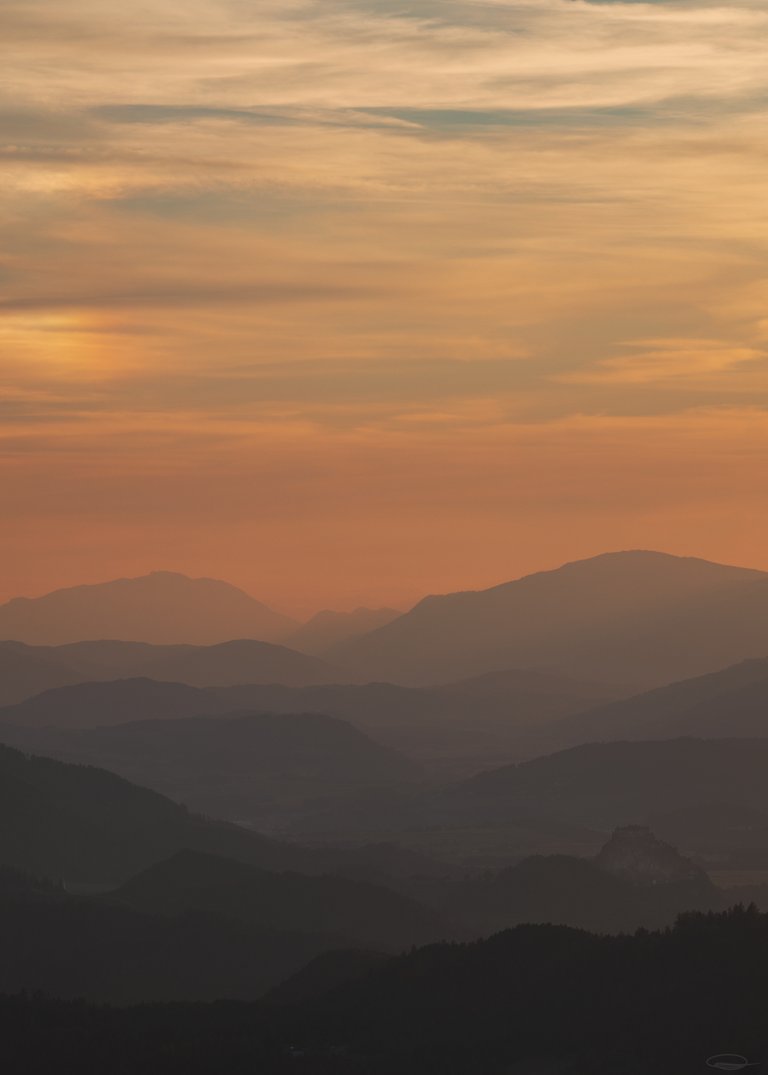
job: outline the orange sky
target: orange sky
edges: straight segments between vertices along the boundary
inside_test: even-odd
[[[25,0],[0,7],[0,34],[12,54],[0,92],[0,598],[163,567],[227,578],[287,612],[413,601],[426,592],[480,586],[614,547],[653,547],[767,568],[768,474],[765,160],[768,17],[762,2],[585,3],[580,0],[421,0],[398,14],[378,0],[187,0],[128,6],[108,0]]]

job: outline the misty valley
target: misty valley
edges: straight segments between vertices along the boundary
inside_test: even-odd
[[[407,613],[323,614],[301,628],[225,583],[162,573],[0,605],[0,799],[0,1023],[12,1071],[148,1072],[469,1073],[693,1072],[734,1044],[755,1063],[768,1059],[763,1029],[768,986],[768,574],[653,553],[603,555],[483,591],[429,598]]]

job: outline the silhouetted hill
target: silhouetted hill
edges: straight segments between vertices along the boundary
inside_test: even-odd
[[[747,657],[768,653],[768,574],[652,552],[639,551],[607,554],[522,578],[484,591],[429,597],[394,622],[335,650],[333,657],[364,677],[419,684],[444,682],[508,667],[554,670],[583,679],[652,685],[709,671]]]
[[[372,788],[408,784],[421,777],[417,767],[389,747],[382,746],[346,722],[319,714],[239,714],[227,716],[160,719],[88,729],[0,726],[0,737],[13,746],[69,762],[99,766],[167,795],[200,812],[264,830],[279,825],[283,814],[305,806],[315,797],[338,796]],[[29,704],[13,708],[12,717]]]
[[[569,818],[574,822],[606,829],[644,821],[650,814],[720,801],[761,810],[768,808],[768,788],[764,776],[768,762],[768,740],[715,740],[681,739],[665,741],[619,742],[587,744],[517,765],[489,771],[456,786],[446,797],[463,819],[510,816]]]
[[[5,672],[5,681],[0,683],[0,704],[13,704],[49,689],[86,682],[101,682],[142,678],[201,687],[240,684],[283,684],[297,686],[338,681],[339,674],[319,659],[268,643],[244,639],[210,646],[155,646],[150,644],[102,640],[49,647],[33,647],[18,643],[0,643],[0,666]],[[215,711],[218,704],[212,701],[209,712]]]
[[[656,739],[695,736],[705,738],[757,738],[768,736],[768,658],[744,661],[723,670],[673,684],[605,705],[553,726],[552,733],[562,740],[573,743],[602,739]]]
[[[303,967],[307,961],[338,944],[338,938],[326,938],[303,932],[246,926],[231,919],[203,913],[150,914],[117,905],[72,898],[50,901],[0,898],[0,992],[27,992],[124,1004],[157,1001],[206,1001],[226,997],[254,999]]]
[[[678,913],[692,909],[713,910],[726,907],[726,894],[715,886],[703,869],[672,846],[658,839],[648,827],[628,826],[616,830],[595,857],[560,854],[531,855],[503,869],[458,875],[434,881],[428,878],[413,882],[410,890],[415,897],[436,907],[452,919],[463,923],[476,935],[485,935],[526,922],[566,925],[602,932],[618,932],[671,925]]]
[[[331,990],[360,978],[384,965],[392,957],[386,954],[355,949],[328,951],[316,957],[300,970],[270,991],[265,998],[269,1003],[284,1004],[306,1003],[322,996]]]
[[[345,938],[363,946],[392,951],[443,938],[454,932],[435,912],[404,896],[380,887],[339,877],[267,872],[244,863],[185,850],[132,878],[109,898],[137,909],[167,914],[191,910],[209,912],[244,924],[308,932]]]
[[[723,1037],[756,1061],[768,1057],[760,1008],[768,994],[765,960],[768,949],[768,919],[756,912],[738,909],[721,915],[685,914],[672,931],[609,939],[557,926],[521,926],[475,944],[430,946],[396,960],[308,1005],[308,1030],[294,1039],[320,1059],[324,1045],[344,1041],[357,1063],[349,1070],[380,1075],[393,1071],[435,1075],[440,1072],[494,1075],[509,1071],[540,1072],[691,1072],[701,1069],[706,1059],[723,1051]]]
[[[436,688],[408,688],[386,683],[358,685],[325,685],[295,689],[278,686],[239,686],[218,691],[219,696],[226,699],[231,709],[249,708],[272,712],[313,712],[342,717],[390,746],[449,776],[464,776],[503,760],[517,758],[526,748],[531,732],[562,718],[624,693],[617,688],[571,680],[561,676],[521,671],[508,671]]]
[[[473,924],[479,933],[487,934],[522,923],[550,923],[587,929],[601,933],[631,932],[639,928],[659,928],[672,924],[679,913],[692,910],[720,910],[726,905],[725,896],[704,875],[699,879],[658,884],[641,888],[605,871],[592,861],[564,855],[530,857],[504,871],[491,881],[465,886],[453,911]]]
[[[119,1009],[53,1001],[37,996],[0,998],[0,1027],[5,1065],[26,1075],[47,1075],[51,1071],[76,1071],[81,1075],[136,1075],[248,1075],[255,1071],[278,1075],[299,1070],[308,1075],[521,1075],[641,1075],[694,1075],[726,1050],[736,1050],[756,1066],[768,1062],[764,1015],[768,1001],[768,916],[739,907],[725,913],[683,915],[672,930],[607,938],[564,927],[527,924],[472,944],[437,944],[386,961],[379,968],[363,967],[363,976],[296,1005],[266,1004],[158,1005]]]
[[[141,720],[241,711],[284,713],[317,713],[343,718],[393,748],[419,760],[445,776],[465,776],[499,762],[535,754],[543,730],[557,720],[624,694],[619,689],[554,675],[522,671],[506,671],[437,688],[408,688],[387,684],[326,684],[319,681],[335,678],[334,670],[310,657],[260,643],[232,643],[219,647],[163,647],[117,642],[92,642],[49,648],[15,645],[9,661],[32,654],[70,665],[69,680],[92,680],[62,690],[52,689],[13,708],[0,709],[0,724],[24,727],[88,727]],[[190,684],[261,678],[268,682],[192,689]],[[314,686],[294,687],[278,684],[283,682],[315,682]],[[169,676],[189,682],[164,682]]]
[[[351,612],[342,612],[327,610],[320,611],[308,621],[284,639],[285,644],[299,651],[314,655],[327,655],[335,646],[388,624],[403,614],[399,610],[388,608],[359,608]]]
[[[192,579],[178,573],[159,571],[146,576],[58,590],[38,598],[15,598],[0,607],[0,638],[10,638],[36,644],[59,644],[74,641],[103,638],[160,643],[184,642],[205,645],[240,637],[274,640],[283,637],[295,627],[294,621],[273,611],[232,585],[218,580],[204,578]]]
[[[328,859],[321,853],[274,841],[235,826],[198,817],[158,793],[134,785],[110,772],[27,755],[2,745],[0,752],[0,864],[45,877],[62,878],[67,882],[118,883],[134,873],[185,848],[228,856],[271,869],[292,869],[320,872],[328,867]]]
[[[200,687],[212,687],[234,685],[242,683],[274,683],[297,686],[335,681],[333,670],[317,658],[298,653],[285,647],[246,639],[238,639],[223,643],[166,656],[159,654],[144,666],[141,673],[157,679],[188,684]]]
[[[768,786],[763,778],[768,766],[768,740],[676,740],[589,744],[482,773],[470,779],[438,789],[430,787],[384,790],[341,803],[323,802],[294,822],[290,830],[297,840],[365,841],[392,840],[425,850],[438,858],[458,863],[493,866],[541,852],[588,855],[596,852],[605,834],[618,826],[650,823],[678,811],[713,807],[743,808],[764,816],[768,811]],[[717,860],[750,848],[750,855],[737,855],[733,860],[768,867],[765,825],[753,830],[739,830],[732,845],[719,839],[717,844],[684,845],[686,850],[711,851]]]
[[[511,700],[516,706],[523,706],[529,701],[538,708],[531,716],[531,722],[540,718],[539,709],[546,707],[545,717],[549,720],[556,715],[560,706],[571,711],[574,704],[594,704],[595,697],[602,697],[614,702],[619,694],[622,698],[629,688],[620,688],[613,684],[585,681],[561,674],[524,669],[503,669],[421,690],[440,697],[466,698],[474,703],[501,704],[509,710]]]

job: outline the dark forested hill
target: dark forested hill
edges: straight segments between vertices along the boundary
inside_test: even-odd
[[[339,946],[339,937],[313,935],[309,930],[293,931],[240,923],[224,916],[188,911],[177,914],[154,914],[93,900],[68,897],[56,900],[0,898],[0,992],[28,992],[122,1004],[157,1001],[214,1000],[224,997],[255,999],[294,973],[319,954]]]
[[[378,966],[362,961],[360,978],[295,1005],[241,1004],[150,1006],[121,1010],[55,1002],[38,997],[0,998],[0,1028],[6,1065],[31,1075],[66,1069],[92,1075],[108,1070],[116,1075],[219,1075],[306,1073],[310,1075],[529,1075],[640,1075],[648,1070],[663,1075],[694,1075],[735,1053],[755,1065],[768,1063],[768,1039],[764,1015],[768,1002],[768,916],[738,908],[724,914],[683,916],[673,930],[607,938],[559,926],[522,926],[473,944],[440,944],[423,948]]]

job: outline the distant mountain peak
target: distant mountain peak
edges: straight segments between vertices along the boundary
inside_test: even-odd
[[[0,606],[0,637],[14,638],[27,643],[53,645],[99,639],[161,643],[189,643],[207,645],[237,638],[251,638],[271,642],[282,640],[296,625],[293,620],[271,609],[231,583],[206,577],[192,578],[175,571],[159,570],[145,575],[63,588],[36,598],[16,598]]]
[[[768,632],[763,607],[768,608],[768,573],[644,548],[608,552],[531,574],[484,589],[428,596],[402,617],[334,650],[334,659],[366,678],[426,686],[466,678],[505,668],[550,669],[574,678],[652,686],[717,668],[768,649]]]

